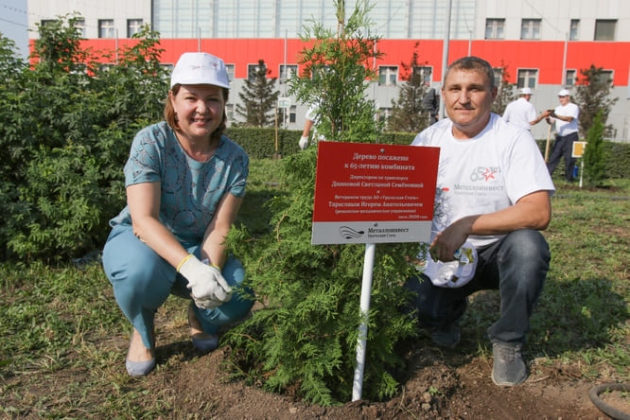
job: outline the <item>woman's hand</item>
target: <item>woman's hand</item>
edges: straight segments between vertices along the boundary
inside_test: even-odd
[[[198,259],[194,255],[189,254],[178,268],[178,272],[182,274],[188,281],[187,287],[191,290],[191,295],[197,306],[203,309],[211,309],[217,307],[231,299],[232,294],[232,290],[222,275],[219,269],[213,266],[205,264]]]

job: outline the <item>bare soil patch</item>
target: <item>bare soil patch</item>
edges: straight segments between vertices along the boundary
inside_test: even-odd
[[[588,393],[595,384],[585,380],[577,368],[550,365],[540,360],[528,360],[531,375],[523,385],[510,388],[497,387],[490,379],[492,360],[470,354],[466,349],[444,350],[432,345],[429,339],[419,339],[417,348],[409,357],[409,373],[400,393],[390,400],[381,402],[358,401],[332,407],[324,407],[306,403],[290,395],[274,394],[240,380],[232,380],[225,365],[230,348],[221,348],[207,355],[197,354],[185,335],[185,325],[172,325],[160,332],[157,352],[158,366],[149,376],[138,379],[125,379],[124,362],[127,341],[125,337],[112,338],[106,345],[119,350],[121,355],[103,374],[123,383],[118,393],[139,393],[137,404],[147,407],[156,407],[156,401],[163,401],[170,418],[265,419],[510,419],[608,419],[590,400]],[[103,404],[106,398],[102,390],[95,389],[81,390],[81,384],[90,381],[90,374],[85,368],[78,367],[55,372],[13,376],[5,385],[5,390],[20,389],[18,400],[11,391],[0,396],[3,407],[19,407],[19,414],[14,418],[39,418],[42,412],[59,412],[79,418],[94,418],[86,406]],[[143,417],[154,418],[148,411]]]
[[[589,401],[588,392],[593,385],[576,378],[578,372],[566,372],[557,367],[533,364],[531,376],[523,385],[511,388],[496,387],[490,379],[491,361],[478,357],[468,359],[455,351],[444,352],[428,345],[412,355],[412,373],[398,396],[386,402],[356,401],[333,407],[323,407],[306,404],[288,396],[269,393],[255,386],[247,386],[241,381],[230,381],[226,372],[221,366],[226,357],[227,348],[181,364],[180,368],[158,371],[146,379],[150,388],[169,389],[181,397],[174,400],[173,413],[175,417],[184,417],[195,413],[203,418],[208,414],[215,418],[236,419],[373,419],[427,418],[436,419],[589,419],[608,418]]]

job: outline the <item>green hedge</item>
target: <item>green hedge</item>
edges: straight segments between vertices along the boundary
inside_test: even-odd
[[[225,132],[229,137],[243,147],[251,158],[267,158],[272,157],[276,154],[275,137],[275,129],[269,128],[231,127]],[[619,143],[607,141],[604,144],[604,150],[606,174],[607,178],[630,178],[630,143]],[[298,142],[302,131],[279,129],[278,134],[278,142],[277,153],[284,157],[299,151]],[[382,143],[406,145],[411,144],[417,133],[385,132],[382,136]],[[544,154],[546,140],[536,140],[542,154]],[[563,165],[559,165],[559,174],[563,169]],[[550,149],[554,146],[552,141]]]
[[[243,147],[247,152],[250,158],[260,159],[274,157],[276,153],[282,156],[286,156],[295,153],[299,151],[298,141],[301,135],[301,131],[279,129],[277,135],[277,149],[276,146],[276,130],[272,128],[232,127],[231,127],[227,129],[225,134],[231,139]]]
[[[276,151],[275,138],[275,129],[271,128],[235,127],[231,127],[226,130],[226,135],[245,149],[250,157],[256,159],[268,158],[272,157],[277,153],[282,156],[286,156],[295,153],[299,151],[298,142],[301,136],[301,130],[292,130],[278,129],[278,145]],[[382,143],[408,145],[414,138],[416,134],[406,133],[384,133]]]
[[[607,177],[612,178],[630,178],[630,143],[624,143],[604,142],[604,158],[606,163],[605,170]]]
[[[612,179],[617,178],[630,178],[630,143],[622,143],[607,141],[603,143],[605,166],[605,176]],[[546,144],[546,140],[537,140],[538,145],[543,156]],[[558,164],[557,173],[558,176],[564,174],[564,163]],[[553,149],[553,140],[550,145],[550,154]]]

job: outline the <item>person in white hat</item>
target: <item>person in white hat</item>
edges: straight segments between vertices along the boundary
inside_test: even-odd
[[[146,127],[138,132],[133,141],[129,157],[124,168],[127,206],[109,222],[112,228],[103,251],[103,268],[112,285],[117,303],[134,327],[126,360],[127,371],[132,376],[146,376],[155,366],[154,314],[171,293],[191,300],[188,316],[193,347],[205,353],[217,347],[219,328],[243,317],[249,312],[253,302],[232,290],[244,280],[243,266],[237,259],[226,254],[225,239],[235,219],[243,198],[248,174],[248,156],[242,148],[223,135],[226,125],[225,103],[228,99],[229,81],[223,60],[208,53],[182,53],[172,72],[169,92],[165,102],[164,121]]]
[[[565,179],[569,182],[574,181],[573,170],[576,160],[572,156],[573,142],[578,140],[578,126],[579,110],[578,106],[570,101],[570,93],[567,89],[563,89],[558,92],[559,104],[546,120],[550,124],[555,124],[556,135],[552,151],[547,164],[548,172],[552,174],[559,163],[561,158],[564,157],[565,165]]]
[[[530,131],[532,126],[536,124],[545,118],[549,116],[549,112],[545,111],[539,115],[537,115],[534,105],[530,101],[533,91],[528,87],[520,88],[520,93],[518,99],[509,103],[506,108],[503,115],[503,119],[507,122]]]

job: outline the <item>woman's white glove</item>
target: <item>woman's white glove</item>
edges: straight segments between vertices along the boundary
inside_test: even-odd
[[[308,140],[309,140],[308,136],[301,136],[300,140],[299,140],[298,144],[301,150],[305,150],[308,145]]]
[[[183,275],[188,281],[187,287],[191,290],[191,295],[195,303],[199,308],[206,309],[211,309],[217,307],[231,299],[232,294],[232,290],[222,275],[219,269],[214,266],[205,264],[193,255],[191,253],[180,265],[177,271]]]

